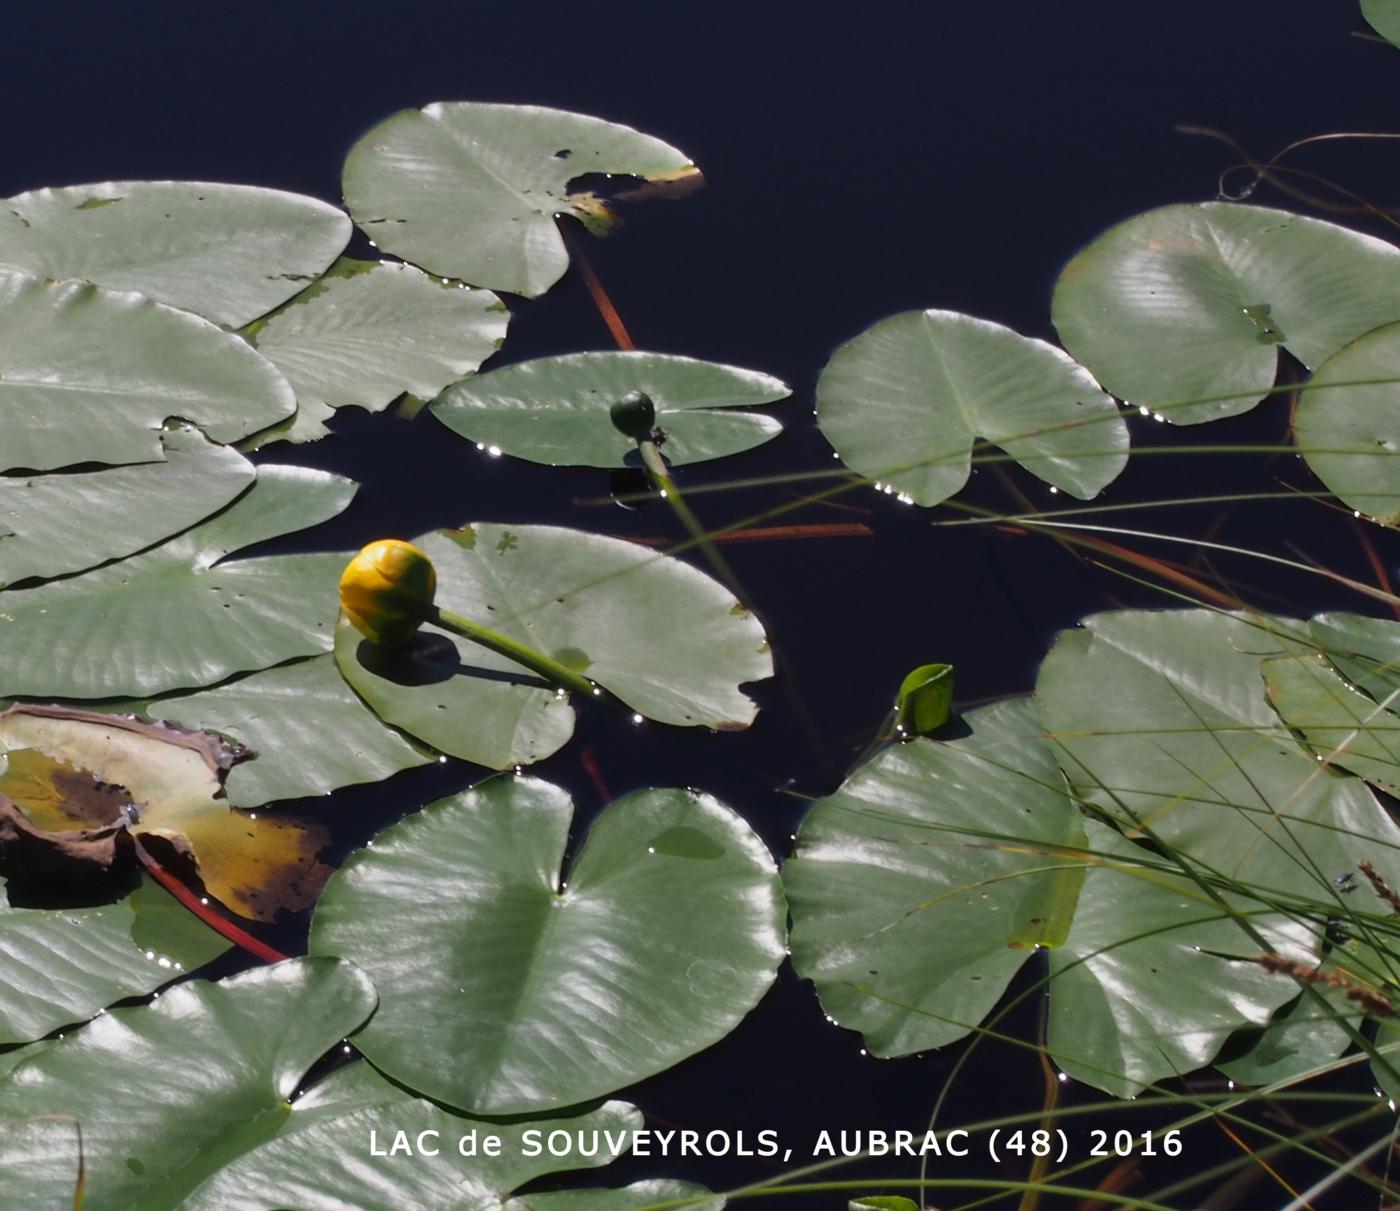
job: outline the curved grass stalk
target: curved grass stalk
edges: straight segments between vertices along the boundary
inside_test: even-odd
[[[1203,892],[1223,914],[1230,916],[1236,923],[1259,947],[1262,954],[1273,954],[1274,950],[1268,939],[1257,930],[1246,916],[1233,910],[1220,893],[1201,877],[1193,865],[1185,860],[1179,852],[1137,819],[1136,815],[1117,795],[1110,795],[1124,817],[1135,821],[1145,837],[1155,845],[1180,872]],[[1300,982],[1303,992],[1347,1034],[1351,1041],[1370,1057],[1373,1065],[1379,1065],[1396,1085],[1400,1085],[1400,1070],[1359,1030],[1342,1015],[1332,1014],[1317,988],[1305,982]],[[1314,872],[1321,879],[1326,879],[1319,871]],[[1091,778],[1093,771],[1085,771]]]
[[[928,524],[935,529],[953,529],[1002,524],[1010,525],[1026,521],[1054,522],[1064,518],[1207,505],[1229,505],[1270,501],[1313,500],[1331,500],[1330,492],[1297,490],[1230,494],[1226,493],[1186,497],[1118,502],[1108,504],[1080,506],[1060,509],[932,521]]]
[[[735,572],[699,519],[690,508],[671,474],[655,440],[648,437],[637,440],[638,449],[649,479],[658,495],[665,500],[696,546],[721,581],[743,604],[749,600]]]
[[[1130,1208],[1136,1211],[1178,1211],[1173,1208],[1152,1201],[1095,1190],[1091,1188],[1055,1183],[972,1178],[958,1179],[934,1179],[926,1184],[928,1188],[947,1190],[966,1189],[989,1190],[1005,1195],[1034,1191],[1040,1193],[1095,1200],[1114,1206]],[[901,1190],[923,1190],[925,1185],[917,1179],[848,1180],[806,1183],[780,1186],[750,1186],[725,1192],[724,1197],[730,1201],[801,1194],[827,1193],[868,1194],[872,1185]],[[682,1208],[700,1206],[711,1196],[699,1196],[648,1204],[636,1211],[678,1211]]]
[[[1012,518],[999,518],[988,511],[988,517],[941,524],[983,524],[992,520],[1028,521],[1047,529],[1052,527],[1124,534],[1136,538],[1156,538],[1163,541],[1190,543],[1194,546],[1204,546],[1227,553],[1251,556],[1293,569],[1324,576],[1346,587],[1390,604],[1398,600],[1394,594],[1375,589],[1346,577],[1296,561],[1256,551],[1214,543],[1201,543],[1193,540],[1128,530],[1115,530],[1107,527],[1071,526],[1059,520],[1074,513],[1107,512],[1119,507],[1130,508],[1151,507],[1146,502],[1125,506],[1106,505],[1077,510],[1066,510],[1052,518],[1032,513]],[[699,492],[716,491],[743,484],[770,484],[776,482],[797,482],[824,479],[838,479],[842,481],[831,489],[759,514],[754,517],[714,532],[692,531],[689,542],[673,549],[675,553],[712,540],[714,534],[722,534],[731,529],[740,529],[825,499],[832,499],[854,487],[863,486],[866,481],[855,478],[845,471],[820,471],[807,474],[759,479],[725,484],[702,486],[693,490]],[[1251,447],[1188,447],[1154,448],[1135,451],[1138,455],[1174,453],[1249,453],[1290,451],[1292,447],[1282,445]],[[1221,890],[1241,891],[1241,886],[1237,883],[1232,886],[1227,876],[1218,873],[1207,875],[1208,868],[1200,868],[1200,872],[1207,880],[1200,893],[1206,902],[1219,901],[1210,895],[1211,881]],[[801,1188],[788,1186],[787,1190],[793,1193],[826,1190],[866,1188],[870,1183],[820,1183]],[[1292,912],[1302,912],[1305,908],[1314,913],[1323,911],[1327,906],[1320,901],[1310,904],[1299,899],[1288,906]],[[1312,497],[1324,497],[1330,494],[1318,493],[1259,493],[1241,499],[1269,499],[1288,495]],[[990,450],[978,460],[989,464],[1011,461],[1008,457]],[[1227,503],[1230,498],[1199,498],[1193,502],[1187,500],[1166,503]],[[1245,924],[1249,914],[1237,912],[1226,905],[1221,910]],[[1287,825],[1287,811],[1269,811],[1270,818]],[[695,1200],[681,1200],[676,1202],[656,1205],[656,1211],[665,1206],[692,1206]],[[1269,394],[1285,391],[1291,393],[1297,388],[1291,383],[1285,387],[1275,387]],[[1259,810],[1248,805],[1226,805],[1246,813]],[[1281,1136],[1273,1147],[1291,1147],[1292,1141]],[[1018,1188],[1028,1192],[1038,1187],[1038,1183],[1020,1183]],[[1146,1206],[1151,1204],[1135,1200],[1123,1200],[1122,1205]],[[1327,883],[1319,871],[1308,871],[1324,887]],[[1338,1015],[1324,1004],[1323,1013],[1331,1020]],[[1164,874],[1170,869],[1179,875],[1179,868],[1163,867]],[[1364,1049],[1362,1056],[1353,1057],[1350,1062],[1357,1062],[1367,1054]],[[735,1191],[730,1196],[744,1196],[744,1191]],[[1201,730],[1213,732],[1217,730],[1203,725]],[[1368,1058],[1377,1058],[1380,1053],[1373,1051]],[[1003,1183],[997,1187],[1004,1191],[1009,1187]],[[1104,1198],[1096,1192],[1101,1201],[1118,1201]],[[1371,921],[1372,926],[1382,925],[1381,921]],[[980,1035],[984,1028],[973,1026]],[[1205,402],[1192,400],[1181,403]],[[1382,931],[1391,937],[1389,929]],[[1318,1154],[1315,1159],[1327,1159]],[[1370,382],[1392,380],[1364,380]],[[941,1187],[943,1183],[929,1183]],[[1350,384],[1332,384],[1338,386]]]
[[[1270,1152],[1301,1151],[1308,1159],[1331,1165],[1332,1158],[1306,1145],[1297,1134],[1286,1134],[1234,1114],[1235,1108],[1267,1100],[1272,1102],[1287,1101],[1362,1103],[1366,1107],[1354,1117],[1316,1129],[1317,1135],[1354,1125],[1383,1113],[1385,1105],[1363,1095],[1291,1093],[1289,1087],[1321,1075],[1351,1067],[1367,1057],[1352,1054],[1312,1071],[1247,1093],[1232,1089],[1225,1094],[1177,1093],[1152,1084],[1148,1089],[1161,1095],[1150,1099],[1135,1099],[1130,1103],[1103,1103],[1058,1109],[1056,1120],[1094,1114],[1103,1109],[1150,1109],[1165,1104],[1196,1105],[1196,1111],[1155,1131],[1154,1139],[1172,1131],[1182,1131],[1208,1120],[1250,1128],[1271,1137]],[[975,1037],[953,1067],[933,1108],[927,1129],[933,1130],[954,1082],[970,1061],[978,1044],[989,1039],[1044,1053],[1043,1049],[1016,1036],[979,1026],[974,1029]],[[1087,1157],[1051,1175],[1059,1179],[1093,1167],[1101,1158]],[[1049,984],[1049,976],[1017,998],[997,1014],[999,1018]],[[1172,1191],[1196,1187],[1208,1174],[1197,1173],[1171,1187]],[[968,1210],[994,1202],[994,1195],[963,1206]],[[969,1131],[987,1130],[993,1123],[968,1126]],[[1383,1193],[1389,1188],[1370,1179],[1367,1183]],[[1222,1164],[1215,1172],[1228,1172],[1232,1165]],[[926,1157],[921,1164],[921,1177],[926,1177]],[[1017,1116],[1018,1121],[1030,1122],[1032,1115]],[[892,1002],[917,1013],[919,1008]],[[1328,1020],[1336,1018],[1329,1007]]]
[[[1312,1201],[1328,1191],[1354,1169],[1384,1148],[1388,1147],[1392,1144],[1395,1134],[1393,1130],[1389,1136],[1383,1136],[1367,1148],[1336,1168],[1330,1173],[1289,1202],[1281,1211],[1303,1211],[1310,1206]]]
[[[1218,907],[1222,908],[1224,913],[1235,919],[1244,928],[1249,928],[1247,920],[1244,914],[1232,909],[1217,897],[1211,896],[1209,886],[1202,886],[1202,891],[1207,898],[1215,901]],[[954,1078],[961,1069],[971,1054],[973,1048],[969,1048],[959,1062],[940,1096],[939,1101],[935,1106],[933,1118],[930,1123],[930,1129],[936,1120],[943,1100],[946,1096]],[[1373,1060],[1377,1059],[1379,1053],[1366,1042],[1349,1022],[1339,1022],[1342,1027],[1352,1034],[1353,1040],[1361,1044],[1365,1053]],[[1340,1016],[1329,1006],[1320,1001],[1323,1012],[1329,1020],[1338,1021]],[[1031,991],[1023,995],[1031,995],[1048,983],[1048,979],[1039,982]],[[980,1038],[987,1034],[987,1027],[972,1027]],[[878,996],[881,994],[872,989],[866,989],[867,995]],[[1023,998],[1018,998],[1002,1012],[1009,1012],[1011,1008]],[[1223,887],[1231,887],[1229,880],[1221,882]],[[1181,869],[1183,864],[1178,860],[1174,865]],[[908,1006],[911,1011],[920,1012],[916,1007]],[[1239,885],[1235,882],[1233,889],[1239,891]],[[1135,939],[1124,939],[1121,944],[1124,944]],[[1193,872],[1189,869],[1184,872],[1190,876]],[[1382,1064],[1389,1062],[1381,1059]],[[1304,991],[1311,993],[1311,988]]]
[[[1351,908],[1331,881],[1313,866],[1299,868],[1330,897],[1326,901],[1284,896],[1275,890],[1241,880],[1194,858],[1198,872],[1222,890],[1267,904],[1270,912],[1283,912],[1301,922],[1323,919],[1339,910],[1351,920],[1358,932],[1400,934],[1400,922]],[[1027,849],[1017,836],[988,830],[974,830],[963,827],[946,830],[960,837],[975,837],[1007,852],[1023,852],[1078,859],[1115,869],[1147,875],[1151,870],[1170,874],[1175,868],[1164,862],[1154,862],[1145,850],[1139,862],[1127,863],[1074,848],[1039,842]],[[1219,797],[1191,797],[1189,791],[1174,793],[1166,804],[1192,802],[1248,814],[1258,814],[1286,825],[1293,818],[1285,811],[1262,805],[1239,804]],[[1299,819],[1297,823],[1350,837],[1373,840],[1379,849],[1395,850],[1400,846],[1332,823]],[[1168,734],[1204,734],[1224,731],[1257,734],[1256,727],[1219,728],[1203,724],[1197,729],[1168,729]],[[1090,772],[1097,786],[1117,801],[1120,790],[1141,794],[1141,788],[1110,787]],[[990,766],[1026,778],[1024,772],[983,755],[978,758]],[[1160,734],[1139,729],[1118,729],[1093,733],[1099,735]],[[1060,792],[1063,787],[1031,778],[1035,783]],[[1280,738],[1260,735],[1260,744]],[[871,817],[880,819],[880,812],[870,812]],[[1282,851],[1292,859],[1297,856],[1286,850]],[[927,825],[934,832],[938,826]]]
[[[1400,596],[1374,587],[1324,568],[1301,561],[1237,546],[1190,537],[1112,526],[1019,518],[1015,523],[1028,529],[1114,535],[1207,549],[1254,559],[1326,579],[1365,596],[1393,605],[1400,604]],[[979,513],[985,520],[1001,521],[994,512],[973,506],[961,505],[966,511]]]
[[[832,487],[759,512],[704,533],[706,541],[733,531],[749,529],[809,506],[827,501],[875,482],[845,470],[828,470],[735,481],[710,489],[829,479],[842,481]],[[1148,447],[1134,451],[1135,457],[1150,453],[1171,454],[1203,453],[1296,452],[1295,448],[1287,445],[1249,446],[1212,445],[1208,446]],[[1192,404],[1290,393],[1298,389],[1296,384],[1277,384],[1264,392],[1237,392],[1173,401],[1163,408],[1185,407]],[[1000,439],[1007,441],[1119,418],[1116,411],[1104,415],[1054,426],[1042,427]],[[973,446],[973,458],[988,463],[1016,461],[983,439]],[[960,455],[950,454],[930,459],[923,459],[887,469],[880,474],[887,477],[924,466],[935,465]],[[1333,573],[1332,578],[1359,592],[1392,603],[1398,598]],[[1319,386],[1316,390],[1351,386],[1400,383],[1400,376],[1377,379],[1347,380]],[[1318,575],[1327,575],[1315,567],[1234,547],[1240,554],[1252,554],[1286,566],[1301,568]],[[658,556],[682,554],[702,544],[695,536],[658,552]],[[627,573],[619,570],[578,587],[587,589]],[[549,602],[543,598],[538,604],[525,607],[516,615],[522,618],[535,609],[547,608]],[[1192,540],[1167,537],[1163,540],[1205,545]],[[944,502],[954,507],[973,508],[956,502]],[[986,517],[997,517],[991,510],[981,510]],[[689,489],[692,494],[708,490],[701,487]],[[1387,456],[1400,451],[1376,451]],[[1231,550],[1222,544],[1220,550]]]
[[[1253,1149],[1251,1155],[1256,1164],[1286,1153],[1292,1149],[1295,1140],[1315,1140],[1348,1129],[1366,1124],[1368,1120],[1390,1116],[1381,1105],[1373,1104],[1357,1114],[1315,1127],[1298,1130],[1295,1134],[1274,1139],[1261,1147]],[[1195,1172],[1191,1176],[1155,1191],[1155,1197],[1162,1199],[1172,1198],[1179,1194],[1225,1177],[1238,1168],[1242,1161],[1236,1160]],[[1387,1190],[1386,1183],[1373,1183],[1373,1188],[1383,1193]],[[1277,1101],[1271,1101],[1271,1105],[1277,1105]]]
[[[1243,815],[1257,813],[1279,823],[1286,831],[1292,819],[1285,810],[1271,808],[1266,804],[1254,805],[1240,804],[1214,797],[1196,799],[1189,796],[1189,791],[1174,793],[1148,820],[1139,821],[1137,826],[1148,836],[1152,820],[1158,818],[1173,805],[1184,802],[1194,802],[1231,809]],[[1340,892],[1327,877],[1312,864],[1300,867],[1302,872],[1312,877],[1316,885],[1328,892],[1331,900],[1329,904],[1298,901],[1319,913],[1340,909],[1361,932],[1370,933],[1366,923],[1370,914],[1360,914],[1342,899]],[[1243,882],[1228,874],[1202,863],[1193,856],[1192,861],[1224,890],[1237,894],[1247,894],[1259,900],[1266,894],[1272,910],[1282,906],[1277,893]],[[1379,848],[1390,849],[1400,848],[1396,843],[1382,841],[1335,825],[1298,819],[1297,823],[1320,828],[1342,835],[1374,840]],[[1213,734],[1232,731],[1255,735],[1259,729],[1251,727],[1219,728],[1203,723],[1198,729],[1179,729],[1190,734]],[[1136,794],[1142,793],[1140,788],[1111,788],[1091,771],[1085,770],[1086,775],[1103,791],[1121,805],[1120,791],[1131,791]],[[1307,851],[1291,838],[1293,850],[1280,848],[1280,852],[1294,862]],[[1094,733],[1100,735],[1123,735],[1144,734],[1139,728]],[[993,766],[1024,777],[1021,771],[997,763],[983,756],[982,760]],[[1221,772],[1237,767],[1232,758],[1217,769]],[[1260,745],[1278,740],[1277,736],[1260,735]],[[1199,776],[1198,785],[1210,785],[1210,774]],[[1002,835],[995,838],[1001,842],[1014,842],[1015,838]],[[1054,733],[1044,736],[1048,741],[1069,733]],[[1173,848],[1172,853],[1179,856],[1182,852]],[[1067,761],[1061,760],[1057,763],[1063,768]],[[1168,844],[1157,838],[1158,845]],[[1169,870],[1165,865],[1156,869]],[[1162,734],[1159,730],[1147,734]],[[965,835],[967,830],[958,830]],[[1310,777],[1318,776],[1315,771]]]
[[[1392,212],[1369,202],[1361,196],[1321,175],[1300,169],[1281,166],[1282,159],[1302,147],[1346,140],[1392,141],[1400,138],[1400,134],[1389,132],[1338,131],[1293,140],[1262,162],[1253,157],[1236,137],[1218,129],[1178,123],[1174,128],[1178,133],[1212,138],[1230,147],[1243,161],[1221,172],[1217,179],[1217,193],[1222,200],[1243,201],[1251,197],[1261,184],[1267,183],[1289,196],[1319,210],[1348,214],[1365,213],[1395,228],[1400,228]],[[1298,188],[1287,181],[1276,179],[1280,176],[1295,177],[1323,185],[1358,205],[1350,207],[1327,201]],[[1239,190],[1227,190],[1226,183],[1232,173],[1244,170],[1253,172],[1253,180]]]

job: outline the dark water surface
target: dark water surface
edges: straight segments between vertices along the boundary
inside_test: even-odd
[[[206,179],[271,185],[339,201],[339,164],[358,135],[392,111],[438,99],[548,104],[630,124],[679,146],[704,169],[708,188],[681,202],[635,207],[621,236],[587,249],[639,346],[761,369],[791,383],[795,398],[774,410],[790,430],[768,448],[684,475],[686,486],[836,466],[811,421],[811,386],[833,347],[888,314],[921,306],[960,309],[1051,340],[1049,291],[1063,261],[1108,225],[1154,205],[1211,198],[1232,154],[1221,143],[1174,132],[1176,122],[1223,128],[1261,157],[1300,136],[1393,124],[1400,54],[1350,35],[1363,24],[1348,2],[1181,0],[1171,6],[1031,0],[1002,3],[594,3],[288,3],[278,5],[62,4],[6,11],[0,192],[124,177]],[[978,529],[931,529],[929,515],[862,489],[784,517],[786,523],[866,522],[873,537],[734,545],[726,551],[781,654],[783,679],[753,689],[765,711],[748,734],[713,736],[583,714],[575,741],[536,771],[575,792],[586,824],[600,799],[579,762],[587,747],[613,794],[644,785],[698,785],[742,810],[781,856],[810,796],[830,792],[879,725],[902,674],[924,660],[956,662],[962,703],[1028,690],[1054,632],[1112,604],[1172,604],[1159,594],[1071,559],[1047,541]],[[724,1043],[629,1092],[656,1125],[782,1131],[800,1157],[817,1129],[922,1128],[962,1048],[890,1063],[864,1057],[859,1037],[828,1025],[810,989],[788,972],[751,1018]],[[472,520],[562,523],[621,536],[677,539],[669,514],[604,505],[605,475],[488,458],[423,415],[411,423],[347,411],[332,438],[312,447],[275,447],[262,457],[332,468],[365,484],[354,506],[311,540],[334,549]],[[1304,501],[1230,512],[1179,510],[1137,522],[1287,552],[1286,541],[1362,579],[1371,575],[1346,521]],[[1136,458],[1110,499],[1311,486],[1291,455],[1266,460]],[[610,345],[580,281],[573,273],[542,301],[512,300],[513,327],[499,362]],[[1039,1105],[1043,1077],[1032,1053],[985,1043],[951,1090],[941,1121],[947,1126]],[[400,815],[478,775],[453,763],[336,797],[346,849]],[[1298,158],[1379,203],[1400,202],[1394,145],[1355,143]],[[1244,563],[1213,566],[1257,590],[1255,602],[1296,612],[1365,604],[1319,582]],[[610,1184],[673,1173],[724,1188],[770,1175],[758,1160],[632,1161],[582,1178]],[[711,527],[751,517],[822,485],[780,484],[693,498]],[[1281,441],[1287,425],[1282,402],[1212,428],[1208,441]],[[933,1173],[1017,1176],[981,1160],[934,1163]],[[1202,1129],[1199,1154],[1149,1170],[1162,1185],[1218,1145]],[[1014,507],[983,472],[970,496],[1006,510]],[[792,1209],[844,1207],[842,1196],[785,1198]],[[1016,471],[1016,482],[1039,506],[1050,504],[1044,486]],[[915,1163],[883,1161],[868,1172],[912,1177]],[[1147,421],[1135,422],[1134,440],[1175,440]],[[1011,1024],[1032,1027],[1035,1000]]]

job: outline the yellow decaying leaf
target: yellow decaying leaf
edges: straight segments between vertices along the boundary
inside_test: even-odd
[[[34,705],[18,705],[0,715],[0,796],[17,804],[36,827],[55,834],[123,825],[135,836],[154,835],[166,839],[195,862],[207,891],[232,910],[254,919],[271,920],[281,908],[296,910],[310,905],[329,871],[314,859],[327,838],[324,827],[271,813],[232,811],[222,797],[223,775],[245,753],[210,733],[148,723],[129,717]]]

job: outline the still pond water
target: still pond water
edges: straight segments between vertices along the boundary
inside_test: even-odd
[[[119,178],[181,178],[260,183],[338,200],[339,162],[359,133],[392,111],[442,98],[546,104],[633,125],[683,148],[705,171],[708,188],[680,202],[635,208],[622,235],[588,251],[639,346],[751,367],[784,378],[796,394],[777,410],[789,431],[769,447],[686,476],[686,486],[832,467],[810,412],[814,378],[835,346],[886,315],[916,307],[956,308],[1050,340],[1049,291],[1060,264],[1107,225],[1154,205],[1211,198],[1233,154],[1220,142],[1175,131],[1177,123],[1226,130],[1258,156],[1321,131],[1381,129],[1392,118],[1400,56],[1355,36],[1363,22],[1348,3],[1181,1],[1168,7],[1065,1],[708,4],[347,3],[26,7],[8,14],[0,191]],[[932,515],[862,489],[784,517],[783,523],[865,525],[866,536],[734,544],[725,551],[779,649],[783,681],[753,687],[764,711],[748,734],[709,736],[584,716],[576,741],[536,771],[594,805],[599,797],[579,758],[586,750],[613,794],[649,784],[696,784],[740,809],[781,855],[810,797],[831,791],[878,728],[903,673],[925,660],[955,661],[962,704],[1027,690],[1054,632],[1109,604],[1170,604],[1154,592],[1075,560],[1047,541],[984,529],[931,529]],[[892,1062],[865,1057],[859,1037],[828,1025],[809,988],[787,971],[748,1022],[720,1045],[627,1093],[657,1126],[782,1131],[801,1157],[818,1130],[922,1129],[962,1049]],[[545,468],[479,454],[424,415],[410,423],[349,412],[320,445],[267,452],[351,475],[365,485],[353,507],[314,536],[334,548],[471,520],[564,523],[624,537],[676,540],[673,518],[653,507],[627,511],[608,503],[603,473]],[[1317,506],[1302,502],[1247,511],[1177,510],[1142,525],[1281,550],[1284,541],[1364,579],[1363,552]],[[1039,1105],[1043,1074],[1030,1053],[986,1042],[949,1091],[939,1122],[949,1126]],[[577,273],[539,302],[514,301],[511,334],[499,363],[610,344]],[[1277,487],[1279,460],[1138,458],[1112,491],[1114,500]],[[347,850],[408,810],[474,777],[457,763],[342,796]],[[1302,153],[1297,162],[1385,205],[1396,154],[1387,144],[1350,143]],[[718,1190],[772,1175],[762,1160],[625,1161],[596,1176],[614,1185],[646,1176],[690,1176]],[[1214,569],[1295,612],[1359,604],[1304,581],[1225,562]],[[694,497],[708,526],[725,525],[791,502],[814,484],[779,484]],[[1214,429],[1213,441],[1278,441],[1285,417],[1271,408]],[[975,478],[968,498],[1009,509],[996,487]],[[958,1163],[958,1175],[1012,1176],[980,1158]],[[916,1163],[883,1161],[866,1172],[912,1177]],[[784,1200],[793,1210],[841,1205],[829,1195]],[[1140,420],[1133,442],[1174,439]],[[296,950],[304,921],[273,939]],[[1043,485],[1021,477],[1033,501],[1048,505]],[[1033,1010],[1004,1025],[1033,1029]]]

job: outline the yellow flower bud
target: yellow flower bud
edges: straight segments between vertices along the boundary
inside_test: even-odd
[[[435,569],[426,554],[412,544],[400,540],[386,539],[369,543],[349,562],[340,580],[339,591],[341,608],[354,627],[373,642],[395,647],[407,642],[431,611],[436,588]]]

